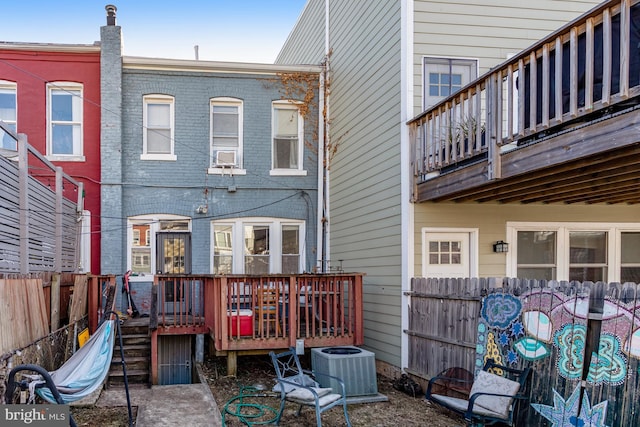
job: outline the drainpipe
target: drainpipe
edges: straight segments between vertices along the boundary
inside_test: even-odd
[[[316,253],[316,260],[320,256],[320,266],[318,266],[316,261],[316,268],[319,267],[321,272],[325,271],[324,267],[325,263],[325,243],[326,239],[325,232],[325,206],[324,202],[325,196],[325,175],[326,171],[325,164],[326,151],[325,140],[325,122],[324,117],[325,103],[325,76],[326,68],[321,71],[319,78],[318,107],[319,120],[318,123],[318,176],[317,225],[317,249],[320,253]]]
[[[327,272],[328,263],[330,258],[330,226],[329,222],[330,214],[329,181],[329,155],[327,147],[329,147],[331,139],[330,132],[330,106],[329,93],[324,93],[324,88],[328,79],[330,85],[330,62],[329,11],[329,4],[330,0],[325,0],[325,42],[324,79],[323,91],[324,103],[324,112],[321,118],[324,125],[323,164],[323,191],[322,220],[323,233],[322,258],[322,272]]]

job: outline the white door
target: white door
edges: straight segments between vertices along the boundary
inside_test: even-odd
[[[476,78],[477,65],[475,60],[436,58],[424,58],[424,62],[423,109],[425,110],[438,103],[445,98],[456,92]]]
[[[469,233],[463,232],[425,232],[424,236],[423,253],[423,277],[449,278],[470,277],[470,237]]]

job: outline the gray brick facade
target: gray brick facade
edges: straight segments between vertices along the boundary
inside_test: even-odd
[[[102,28],[102,73],[102,104],[110,110],[103,111],[102,128],[103,199],[102,273],[122,274],[127,268],[127,247],[126,232],[127,218],[139,215],[179,215],[191,218],[192,232],[192,273],[197,274],[211,273],[211,220],[255,217],[269,217],[305,221],[305,252],[304,271],[311,271],[317,264],[318,161],[317,150],[308,146],[317,144],[317,110],[312,112],[313,118],[305,122],[304,169],[307,176],[271,176],[272,124],[272,102],[281,99],[284,93],[276,73],[260,73],[242,69],[227,71],[206,70],[196,61],[185,61],[196,65],[172,69],[160,60],[157,65],[138,67],[122,65],[119,27],[109,26]],[[246,175],[212,174],[207,172],[210,162],[210,99],[217,97],[231,97],[243,100],[243,166]],[[174,147],[175,161],[143,160],[143,96],[152,94],[170,95],[174,100]],[[209,205],[207,214],[197,214],[195,209],[204,204]]]

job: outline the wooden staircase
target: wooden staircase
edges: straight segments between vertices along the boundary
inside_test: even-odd
[[[134,319],[127,319],[120,327],[122,337],[128,382],[129,385],[150,385],[150,376],[151,365],[150,361],[151,353],[151,340],[149,332],[149,318],[136,318]],[[119,338],[116,334],[110,370],[108,376],[107,387],[113,387],[124,386],[124,375],[122,367],[122,359],[120,349],[120,342]]]

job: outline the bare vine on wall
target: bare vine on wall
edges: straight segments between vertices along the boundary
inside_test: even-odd
[[[300,72],[284,73],[278,73],[277,78],[272,80],[272,83],[276,83],[279,89],[281,99],[288,100],[297,106],[306,126],[308,125],[312,130],[310,139],[305,139],[304,144],[314,155],[318,156],[318,124],[319,116],[317,108],[321,108],[321,117],[325,124],[324,129],[325,155],[322,156],[325,168],[329,169],[332,160],[338,151],[338,147],[343,135],[332,141],[327,132],[331,121],[326,103],[329,98],[331,87],[331,81],[328,63],[329,54],[323,64],[325,68],[324,93],[325,105],[319,106],[317,94],[320,88],[317,74]]]

